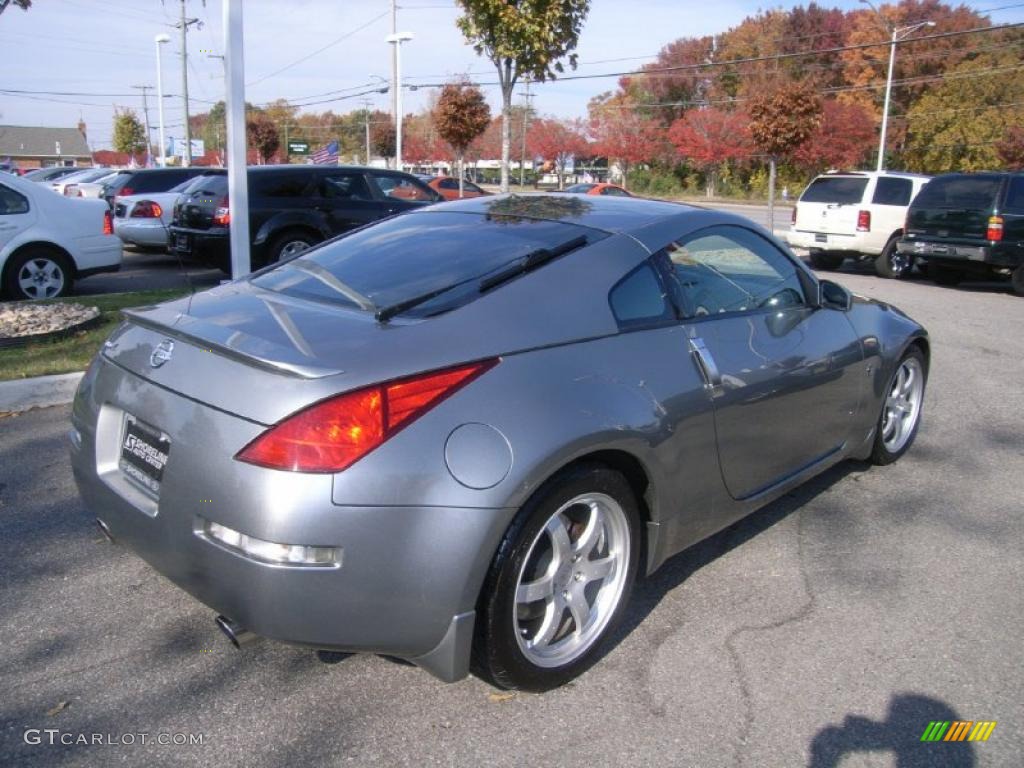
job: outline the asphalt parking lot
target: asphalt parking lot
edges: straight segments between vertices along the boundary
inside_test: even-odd
[[[882,469],[849,462],[674,559],[638,587],[618,644],[595,668],[564,689],[542,695],[504,694],[473,678],[448,686],[415,668],[376,656],[320,655],[263,641],[236,652],[213,625],[213,613],[165,581],[130,553],[102,539],[75,492],[64,443],[69,408],[60,406],[0,419],[0,666],[4,691],[0,712],[0,765],[306,765],[807,766],[814,768],[865,766],[1018,766],[1024,749],[1024,560],[1021,500],[1024,496],[1024,300],[995,285],[943,290],[924,281],[881,281],[851,267],[837,278],[864,295],[891,300],[929,327],[934,357],[918,443],[902,461]],[[932,720],[998,721],[986,743],[921,743],[920,736]],[[61,735],[100,734],[109,744],[60,746]],[[159,745],[159,736],[201,738],[201,745]],[[53,747],[44,729],[58,729]]]

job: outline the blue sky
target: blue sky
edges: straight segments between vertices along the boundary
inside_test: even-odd
[[[155,35],[165,31],[173,36],[163,53],[165,94],[181,95],[181,69],[177,31],[167,26],[177,21],[181,0],[37,0],[27,13],[11,6],[0,17],[0,87],[33,92],[20,96],[0,94],[0,124],[72,126],[83,116],[94,149],[109,147],[113,106],[130,106],[141,112],[141,97],[132,85],[156,85]],[[351,94],[373,80],[370,75],[390,76],[388,0],[245,0],[246,100],[259,104],[280,97],[292,100],[348,89]],[[710,2],[659,0],[594,0],[579,46],[580,74],[614,72],[635,67],[653,58],[663,45],[677,38],[722,32],[765,5],[737,0]],[[452,0],[400,0],[398,28],[416,35],[402,50],[403,79],[410,85],[438,82],[464,72],[481,81],[493,80],[491,65],[472,51],[453,23],[459,12]],[[188,15],[203,20],[203,28],[189,34],[191,112],[201,112],[223,95],[222,63],[214,56],[222,52],[221,0],[187,0]],[[543,114],[583,116],[590,97],[616,86],[616,78],[546,83],[535,87],[535,107]],[[966,4],[978,10],[1001,8],[991,14],[994,23],[1024,21],[1024,3],[1006,9],[1013,0],[979,0]],[[164,100],[169,136],[180,130],[183,112],[180,98]],[[405,110],[414,111],[426,103],[427,90],[405,91]],[[309,107],[344,112],[361,106],[358,98]],[[494,109],[499,105],[497,87],[487,88]],[[374,95],[374,105],[386,109],[388,96]],[[85,93],[89,96],[58,96],[43,91]],[[848,10],[857,3],[845,0],[831,4]],[[156,124],[155,96],[150,99],[150,118]],[[330,46],[300,63],[296,61],[326,46]],[[784,2],[776,5],[789,8],[798,3]]]

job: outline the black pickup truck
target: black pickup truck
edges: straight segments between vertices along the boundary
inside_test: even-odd
[[[1009,277],[1016,294],[1024,296],[1024,173],[1002,172],[949,173],[935,177],[914,199],[908,211],[904,234],[897,246],[898,252],[911,255],[918,262],[927,261],[929,276],[941,285],[956,285],[969,273],[985,277]]]
[[[318,165],[279,165],[248,168],[249,220],[252,270],[294,255],[320,242],[367,223],[417,207],[443,201],[441,195],[410,174],[374,168]],[[230,271],[228,183],[226,176],[219,176],[181,195],[174,209],[168,245],[172,252]]]

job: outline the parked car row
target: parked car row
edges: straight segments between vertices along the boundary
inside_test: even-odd
[[[1010,278],[1014,292],[1024,296],[1024,173],[1000,172],[946,174],[933,178],[916,174],[881,171],[873,172],[826,173],[814,179],[802,193],[794,209],[792,226],[786,238],[791,245],[807,249],[813,267],[824,270],[838,269],[848,257],[873,260],[877,275],[897,279],[908,275],[915,266],[940,284],[954,285],[968,275],[990,278]]]

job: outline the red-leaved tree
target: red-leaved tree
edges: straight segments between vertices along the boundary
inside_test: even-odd
[[[553,163],[557,174],[559,189],[563,189],[565,169],[570,159],[588,154],[590,149],[581,121],[563,121],[555,119],[539,119],[532,122],[527,133],[527,144],[536,154]]]
[[[690,110],[670,126],[668,136],[680,157],[699,169],[706,174],[708,198],[714,196],[718,172],[727,161],[749,157],[754,152],[754,145],[748,131],[749,118],[744,114],[712,107]]]
[[[823,101],[821,122],[808,139],[793,152],[793,162],[813,174],[829,168],[854,169],[860,166],[867,155],[871,153],[877,142],[874,117],[861,105],[830,99]]]
[[[1007,169],[1014,170],[1024,170],[1024,127],[1014,126],[1007,130],[1003,138],[996,145],[996,152]]]
[[[638,164],[649,163],[668,154],[671,149],[665,137],[664,127],[657,121],[642,115],[631,101],[617,97],[606,98],[598,97],[589,106],[590,117],[589,128],[593,140],[592,149],[593,153],[617,162],[622,172],[622,185],[627,188],[629,170]]]

